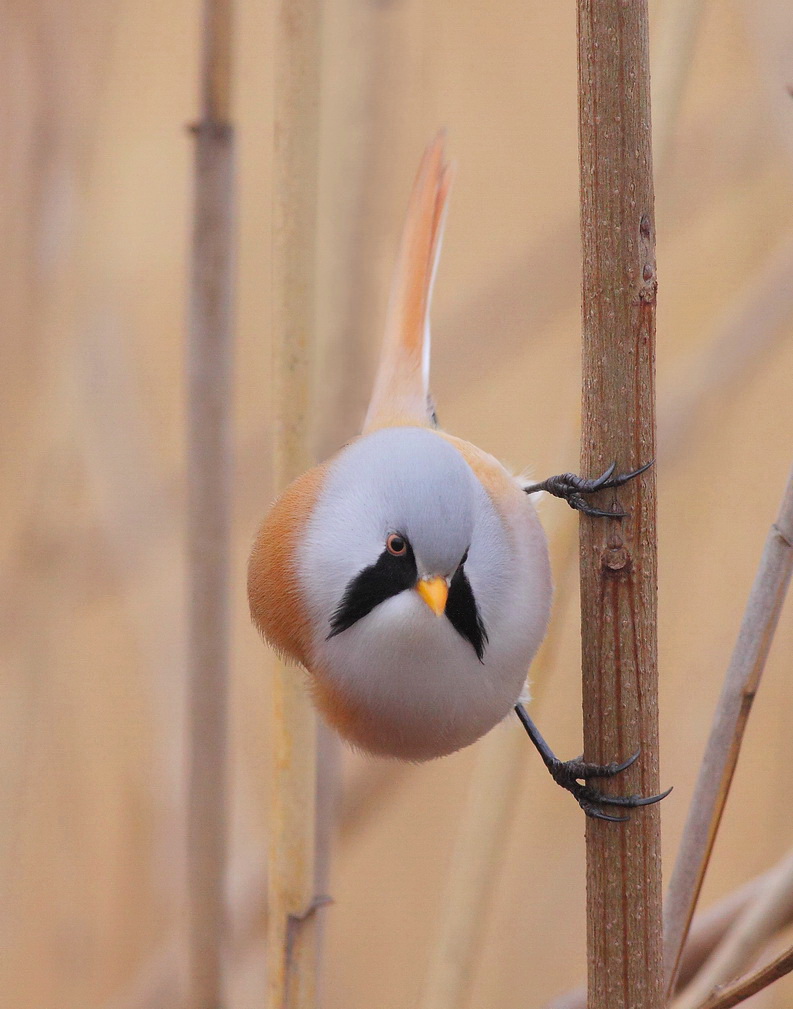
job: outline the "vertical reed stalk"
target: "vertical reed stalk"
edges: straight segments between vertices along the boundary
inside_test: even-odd
[[[578,0],[580,173],[583,258],[583,356],[582,473],[595,476],[615,460],[620,470],[635,468],[655,457],[654,341],[655,337],[655,269],[647,10],[646,0]],[[653,469],[618,492],[608,491],[597,496],[599,508],[624,508],[627,519],[582,518],[580,531],[584,737],[586,759],[600,762],[622,759],[641,747],[641,760],[605,788],[647,794],[658,791],[657,716],[655,475]],[[632,812],[629,824],[587,820],[588,1009],[659,1009],[662,1003],[661,887],[659,810],[654,806]]]
[[[424,1009],[442,1009],[460,1005],[479,950],[475,938],[480,935],[485,903],[499,862],[487,857],[488,846],[477,841],[489,825],[490,837],[503,839],[511,823],[513,808],[502,800],[502,788],[492,787],[484,773],[484,764],[494,767],[497,748],[512,754],[511,737],[502,734],[482,743],[481,764],[473,772],[470,798],[461,820],[456,853],[450,864],[447,890],[442,911],[442,923],[438,941],[432,952]],[[658,42],[653,53],[653,144],[656,160],[662,162],[670,148],[683,94],[690,74],[691,56],[697,37],[704,0],[669,0],[662,7],[658,21]],[[544,521],[552,549],[552,566],[558,580],[554,609],[557,615],[548,636],[561,634],[560,606],[567,591],[568,569],[572,565],[574,546],[573,525],[558,518],[552,526],[549,513]],[[547,642],[532,668],[532,679],[543,685],[551,674]],[[696,400],[686,402],[687,410],[674,410],[675,427],[682,427]],[[473,920],[466,923],[457,907],[465,907]],[[775,287],[778,294],[787,290],[783,283]],[[521,774],[520,768],[511,767],[508,773]],[[479,901],[470,899],[472,894],[479,894]],[[667,410],[667,421],[673,411]]]
[[[665,910],[665,951],[667,992],[674,992],[678,967],[735,771],[745,729],[770,649],[793,571],[793,474],[791,470],[776,520],[769,532],[716,709],[672,875]]]
[[[272,288],[273,304],[274,400],[276,425],[275,476],[279,488],[310,466],[309,438],[310,352],[315,323],[316,282],[315,277],[316,215],[318,179],[320,15],[320,0],[280,0],[276,7],[273,238]],[[268,940],[268,1009],[309,1009],[315,1005],[316,969],[316,904],[314,900],[316,722],[300,672],[279,662],[273,664],[273,735],[274,757],[270,825]]]
[[[190,292],[188,356],[188,524],[189,582],[189,770],[187,819],[189,936],[189,1004],[192,1009],[218,1009],[222,1004],[222,962],[225,927],[224,895],[227,819],[226,790],[229,631],[228,594],[231,451],[231,382],[234,194],[233,136],[230,115],[232,24],[232,0],[204,0],[200,116],[195,128],[195,195]]]

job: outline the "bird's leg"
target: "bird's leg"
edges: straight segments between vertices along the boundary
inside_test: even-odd
[[[626,516],[626,512],[616,511],[606,511],[590,505],[584,496],[598,491],[619,487],[646,471],[653,464],[652,460],[641,467],[631,472],[613,475],[617,465],[613,462],[599,478],[589,479],[569,473],[553,476],[540,483],[533,484],[523,488],[526,494],[544,491],[566,500],[570,507],[591,516],[617,518]]]
[[[553,778],[560,786],[571,792],[587,816],[614,822],[628,821],[628,816],[614,816],[603,812],[599,807],[604,804],[632,808],[656,803],[669,794],[671,788],[658,795],[643,797],[635,795],[623,796],[611,796],[598,791],[582,781],[591,778],[610,778],[616,776],[634,763],[639,755],[639,750],[622,763],[602,765],[586,762],[581,758],[565,761],[559,760],[552,751],[522,704],[517,703],[514,710]]]

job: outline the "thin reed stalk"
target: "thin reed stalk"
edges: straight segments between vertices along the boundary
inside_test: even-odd
[[[771,962],[728,985],[715,991],[707,1001],[701,1004],[700,1009],[729,1009],[762,991],[771,984],[793,971],[793,947],[788,947]]]
[[[673,991],[680,957],[702,884],[733,776],[745,728],[770,648],[793,568],[793,475],[791,471],[777,518],[770,530],[744,615],[734,652],[726,675],[677,856],[667,898],[665,918],[665,951],[667,991]]]
[[[464,991],[473,969],[485,906],[498,863],[485,857],[495,838],[503,839],[510,826],[513,808],[503,800],[503,789],[494,782],[490,784],[477,763],[473,773],[470,796],[461,819],[455,856],[450,865],[449,878],[441,911],[441,928],[431,956],[425,993],[425,1009],[451,1009],[461,1004]],[[663,6],[659,20],[659,42],[653,50],[653,146],[656,158],[662,162],[669,149],[691,65],[690,55],[697,37],[704,0],[671,0]],[[574,555],[575,527],[569,515],[548,529],[558,584],[555,605],[558,611]],[[499,764],[496,753],[499,748],[519,760],[510,736],[500,735],[484,741],[480,761],[496,773]],[[531,673],[542,683],[553,674],[547,659],[547,649],[543,648]],[[461,917],[461,908],[466,908],[472,920],[466,924]],[[507,764],[509,775],[518,776],[522,771]],[[691,417],[694,403],[687,403],[686,417]],[[479,900],[471,900],[471,893],[479,894]],[[667,422],[672,420],[672,410],[667,412]],[[558,242],[558,233],[554,231],[554,243]]]
[[[579,118],[583,263],[583,366],[582,473],[595,476],[615,460],[620,470],[636,468],[655,457],[655,271],[647,3],[642,0],[627,5],[617,0],[578,0],[579,76]],[[598,494],[600,508],[628,511],[626,519],[582,517],[580,527],[584,744],[586,758],[603,764],[641,750],[640,759],[616,781],[603,784],[603,789],[648,794],[658,791],[656,597],[656,516],[654,469],[619,491]],[[587,886],[588,1006],[592,1009],[658,1009],[662,1004],[660,825],[657,805],[632,812],[628,824],[586,820]]]
[[[272,268],[275,444],[274,451],[275,482],[279,489],[310,466],[310,357],[315,324],[316,282],[315,260],[318,177],[320,14],[319,0],[280,0],[277,6],[275,52],[273,264]],[[270,815],[268,929],[268,1009],[310,1009],[315,1005],[317,962],[317,906],[314,888],[315,858],[316,718],[307,696],[302,675],[292,666],[273,661],[273,772]]]
[[[793,852],[764,876],[763,884],[755,897],[737,918],[712,955],[690,985],[674,1003],[674,1009],[694,1009],[708,1002],[718,987],[736,978],[751,966],[763,949],[777,933],[788,925],[793,917]]]
[[[189,688],[189,770],[187,812],[187,847],[189,939],[189,1004],[192,1009],[218,1009],[222,1004],[222,964],[226,925],[224,898],[227,828],[227,731],[229,640],[228,591],[230,526],[232,304],[233,287],[234,191],[233,134],[230,119],[232,32],[232,0],[205,0],[203,11],[200,118],[195,126],[195,184],[188,348],[188,470]]]

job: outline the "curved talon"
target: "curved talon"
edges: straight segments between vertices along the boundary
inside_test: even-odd
[[[671,786],[663,792],[653,796],[645,797],[640,797],[636,805],[650,805],[659,802],[670,794],[674,787],[675,786]]]
[[[653,465],[655,460],[651,460],[635,470],[625,474],[619,474],[611,480],[607,481],[603,486],[604,488],[611,487],[618,487],[623,485],[641,474],[647,470]]]
[[[620,773],[625,770],[636,762],[640,756],[641,750],[637,749],[631,756],[621,763],[613,763],[601,767],[599,773],[588,775],[591,777],[612,777]]]
[[[588,817],[599,819],[611,822],[627,822],[630,818],[626,816],[618,816],[607,814],[603,812],[595,806],[585,801],[579,799],[579,805]]]
[[[628,513],[621,511],[609,511],[589,505],[583,495],[620,487],[644,472],[653,465],[654,459],[633,471],[614,475],[616,468],[616,462],[612,462],[600,476],[592,479],[583,477],[570,473],[565,473],[551,477],[542,482],[524,487],[524,493],[531,494],[543,490],[555,496],[565,499],[570,507],[593,517],[618,518],[626,518]]]
[[[593,517],[622,518],[627,517],[628,513],[624,511],[610,511],[597,508],[589,504],[581,495],[581,493],[575,493],[566,498],[568,505],[573,509]]]
[[[632,808],[654,804],[660,801],[668,795],[672,789],[671,787],[662,793],[651,796],[643,797],[638,795],[620,796],[612,796],[601,793],[584,785],[584,790],[582,794],[586,800],[603,804],[627,807]]]
[[[626,816],[614,816],[603,813],[600,807],[606,805],[621,807],[630,809],[655,804],[667,796],[672,791],[671,787],[663,792],[653,796],[627,795],[629,796],[609,795],[581,782],[595,778],[612,778],[629,768],[639,758],[640,750],[638,750],[623,762],[604,765],[589,763],[580,758],[564,762],[559,760],[549,768],[555,781],[573,795],[587,816],[618,822],[628,820]]]
[[[592,490],[599,489],[605,486],[606,482],[612,475],[616,469],[616,459],[607,468],[601,475],[601,476],[592,481]]]
[[[599,776],[613,776],[625,770],[637,761],[642,750],[639,747],[631,756],[621,763],[608,765],[611,769],[608,774]]]
[[[645,797],[636,795],[622,796],[605,795],[586,783],[589,778],[613,778],[634,764],[640,755],[639,749],[625,760],[604,765],[587,762],[581,757],[566,761],[559,760],[548,745],[522,703],[515,704],[515,712],[554,780],[559,785],[571,793],[587,816],[614,822],[625,822],[629,817],[604,813],[599,807],[603,805],[632,808],[657,803],[671,792],[671,787],[661,794]]]
[[[584,761],[583,756],[564,762],[559,760],[559,768],[566,769],[560,772],[562,777],[568,776],[575,779],[602,778],[611,778],[622,772],[636,762],[642,751],[639,749],[622,763],[613,762],[606,765],[600,765]]]

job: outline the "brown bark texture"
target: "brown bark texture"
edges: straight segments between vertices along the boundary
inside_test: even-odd
[[[615,460],[619,472],[637,468],[655,457],[655,265],[647,13],[645,0],[578,0],[581,219],[583,254],[583,358],[582,473],[594,477]],[[641,758],[616,780],[598,783],[608,792],[649,794],[658,792],[656,594],[656,509],[655,472],[653,468],[618,491],[601,492],[592,499],[603,509],[628,512],[627,518],[582,518],[580,532],[584,738],[586,759],[602,763],[624,759],[641,747]],[[659,808],[654,806],[633,811],[627,824],[586,820],[589,1009],[656,1009],[661,1006],[661,885]]]

